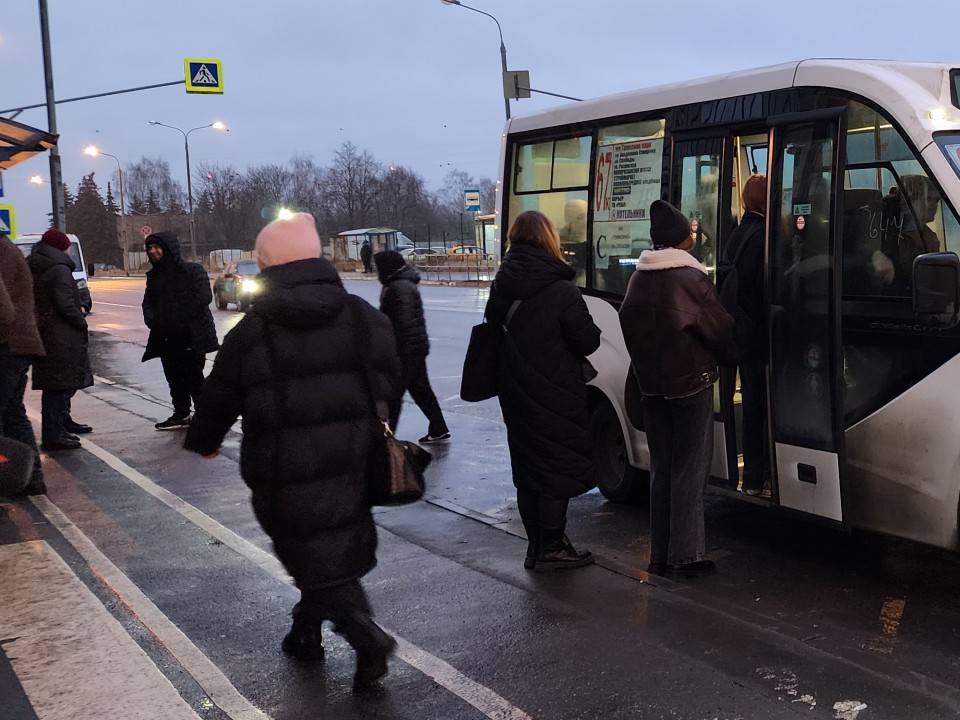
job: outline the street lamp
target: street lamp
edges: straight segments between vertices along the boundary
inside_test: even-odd
[[[120,235],[122,242],[124,268],[125,272],[129,272],[129,267],[128,256],[129,250],[126,239],[124,218],[125,212],[125,207],[121,164],[119,159],[114,155],[104,152],[94,145],[90,145],[84,149],[84,154],[93,157],[97,157],[100,155],[108,156],[114,159],[117,165],[118,171],[118,187],[120,199]]]
[[[220,130],[229,131],[223,122],[217,121],[185,131],[178,127],[151,120],[148,124],[156,126],[160,126],[176,130],[182,134],[184,139],[188,192],[188,204],[189,220],[190,240],[192,259],[197,260],[197,255],[195,235],[195,227],[193,207],[191,171],[188,138],[189,134],[197,130],[209,128]]]
[[[506,77],[507,69],[506,51],[503,39],[501,27],[499,21],[491,14],[466,5],[458,0],[440,0],[444,5],[453,5],[467,9],[489,17],[494,20],[497,26],[500,39],[500,52],[503,77]],[[510,120],[510,109],[509,98],[505,95],[504,99],[506,119]]]

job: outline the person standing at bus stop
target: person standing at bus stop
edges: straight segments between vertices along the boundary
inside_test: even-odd
[[[144,322],[150,330],[143,362],[159,357],[170,391],[173,407],[173,416],[155,425],[156,430],[175,430],[189,427],[191,415],[191,400],[196,409],[204,379],[203,373],[206,353],[216,351],[219,346],[210,306],[213,298],[209,276],[200,264],[182,260],[178,236],[172,232],[158,232],[145,237],[145,248],[152,267],[147,273],[146,286],[142,306]]]
[[[734,321],[721,304],[715,287],[701,264],[689,252],[696,244],[687,218],[673,206],[659,199],[650,206],[650,238],[654,248],[642,252],[620,309],[620,321],[633,372],[642,392],[642,411],[651,460],[650,517],[650,573],[684,578],[713,573],[715,563],[705,558],[703,495],[710,471],[713,452],[713,384],[718,380],[718,354],[726,360],[731,349]]]
[[[33,468],[25,493],[32,495],[46,494],[47,490],[33,427],[27,415],[23,400],[27,384],[28,370],[33,359],[44,356],[44,348],[36,325],[32,275],[26,260],[5,234],[0,234],[0,278],[10,298],[14,313],[0,322],[0,435],[21,442],[33,451]]]
[[[536,210],[518,214],[508,233],[508,250],[492,284],[485,314],[488,322],[507,329],[501,344],[498,365],[498,394],[506,430],[519,513],[529,541],[523,567],[539,572],[578,568],[594,562],[591,552],[576,549],[565,534],[569,500],[592,489],[596,484],[593,440],[590,431],[584,360],[599,348],[601,330],[595,325],[579,289],[574,284],[575,271],[563,258],[558,231],[549,218]]]

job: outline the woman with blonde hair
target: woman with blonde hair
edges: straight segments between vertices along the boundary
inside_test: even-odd
[[[594,561],[590,553],[577,551],[565,535],[568,500],[595,487],[592,439],[590,435],[586,383],[583,376],[583,360],[600,346],[600,331],[594,323],[579,290],[573,283],[574,271],[562,258],[558,231],[548,216],[533,210],[518,215],[509,231],[507,251],[493,282],[486,308],[487,321],[506,328],[499,358],[499,399],[506,427],[519,512],[529,540],[524,567],[539,572],[581,567]]]

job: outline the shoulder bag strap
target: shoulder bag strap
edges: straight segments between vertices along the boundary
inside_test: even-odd
[[[503,326],[503,331],[506,333],[509,325],[517,309],[522,301],[518,299],[513,302],[507,312],[504,321]]]

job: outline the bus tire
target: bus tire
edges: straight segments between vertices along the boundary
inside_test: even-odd
[[[591,431],[594,442],[598,488],[606,499],[613,502],[635,504],[641,502],[648,496],[649,476],[647,472],[634,467],[629,464],[625,438],[618,416],[609,401],[603,399],[594,407],[591,418]]]

